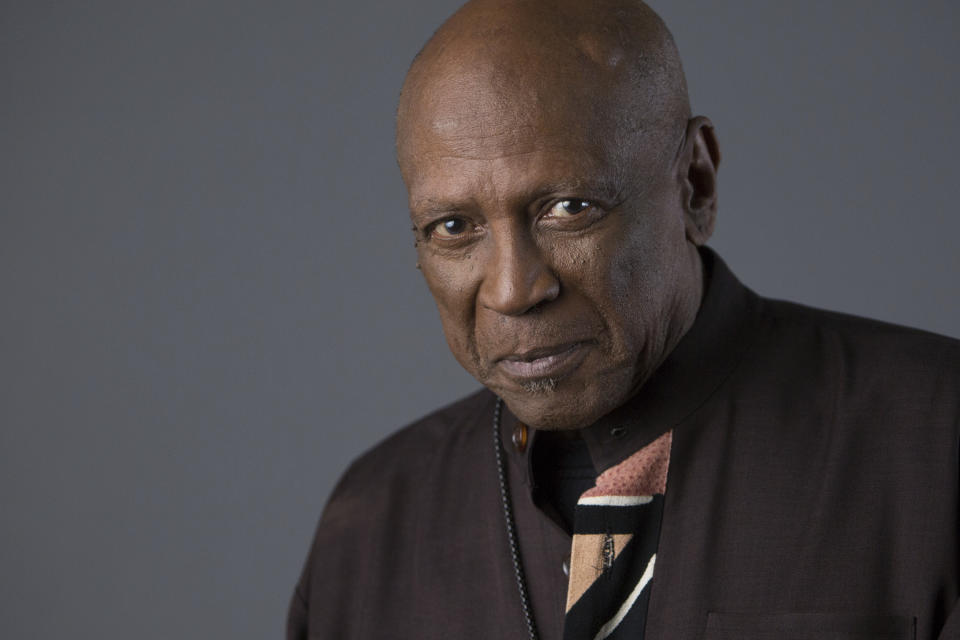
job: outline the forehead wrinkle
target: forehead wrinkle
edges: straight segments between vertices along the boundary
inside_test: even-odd
[[[537,113],[549,107],[543,95],[518,71],[489,59],[490,55],[483,57],[472,56],[469,60],[454,59],[448,62],[443,73],[424,78],[417,88],[422,98],[415,101],[416,107],[433,114],[430,128],[442,135],[455,129],[481,136],[494,135],[498,132],[532,126],[537,118]]]
[[[559,82],[539,87],[529,87],[511,100],[496,100],[495,105],[507,105],[506,109],[491,107],[489,102],[474,110],[474,97],[456,93],[450,94],[441,85],[420,108],[420,117],[409,123],[402,149],[406,158],[484,160],[513,158],[557,148],[560,152],[581,154],[601,151],[602,155],[621,160],[651,147],[659,147],[655,140],[659,132],[658,123],[635,102],[636,94],[621,83],[607,89],[597,85],[595,77],[574,88]],[[621,163],[614,161],[609,165],[614,166]],[[656,92],[647,92],[648,98]]]
[[[476,160],[515,157],[534,153],[543,147],[546,137],[536,135],[535,127],[527,124],[511,127],[505,125],[494,131],[487,131],[481,122],[465,131],[462,125],[451,125],[446,130],[452,133],[445,134],[434,126],[433,132],[440,133],[438,137],[442,140],[443,152],[428,155],[438,160],[459,158]]]

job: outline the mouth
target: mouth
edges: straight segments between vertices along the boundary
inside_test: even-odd
[[[515,354],[508,355],[498,360],[497,364],[509,377],[520,380],[529,380],[547,378],[559,378],[567,374],[578,366],[585,356],[585,344],[581,342],[574,342],[550,347],[534,349]]]

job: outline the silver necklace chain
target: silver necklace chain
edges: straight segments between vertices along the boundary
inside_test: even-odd
[[[513,513],[509,497],[509,488],[505,466],[500,430],[502,406],[502,400],[497,396],[494,414],[493,425],[493,435],[499,483],[508,541],[522,608],[531,640],[538,640],[538,635],[529,600],[524,572],[522,566]]]

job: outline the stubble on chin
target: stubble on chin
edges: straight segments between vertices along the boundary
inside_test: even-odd
[[[546,395],[556,390],[560,380],[556,378],[546,377],[548,378],[542,378],[530,380],[526,380],[519,383],[522,389],[527,393],[531,395],[540,396]]]

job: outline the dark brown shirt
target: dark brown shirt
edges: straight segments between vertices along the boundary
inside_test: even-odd
[[[582,432],[595,466],[601,473],[672,428],[673,437],[662,524],[646,624],[647,639],[790,638],[879,638],[960,639],[960,572],[958,550],[960,407],[960,342],[914,330],[758,297],[739,283],[716,255],[705,251],[709,282],[697,321],[672,354],[632,400]],[[494,395],[483,390],[400,431],[357,460],[342,477],[325,510],[290,606],[288,639],[527,638],[501,511],[492,433]],[[562,565],[570,550],[570,535],[535,504],[529,455],[537,436],[521,451],[510,442],[517,420],[505,410],[502,431],[522,558],[541,639],[561,639],[567,581]]]

